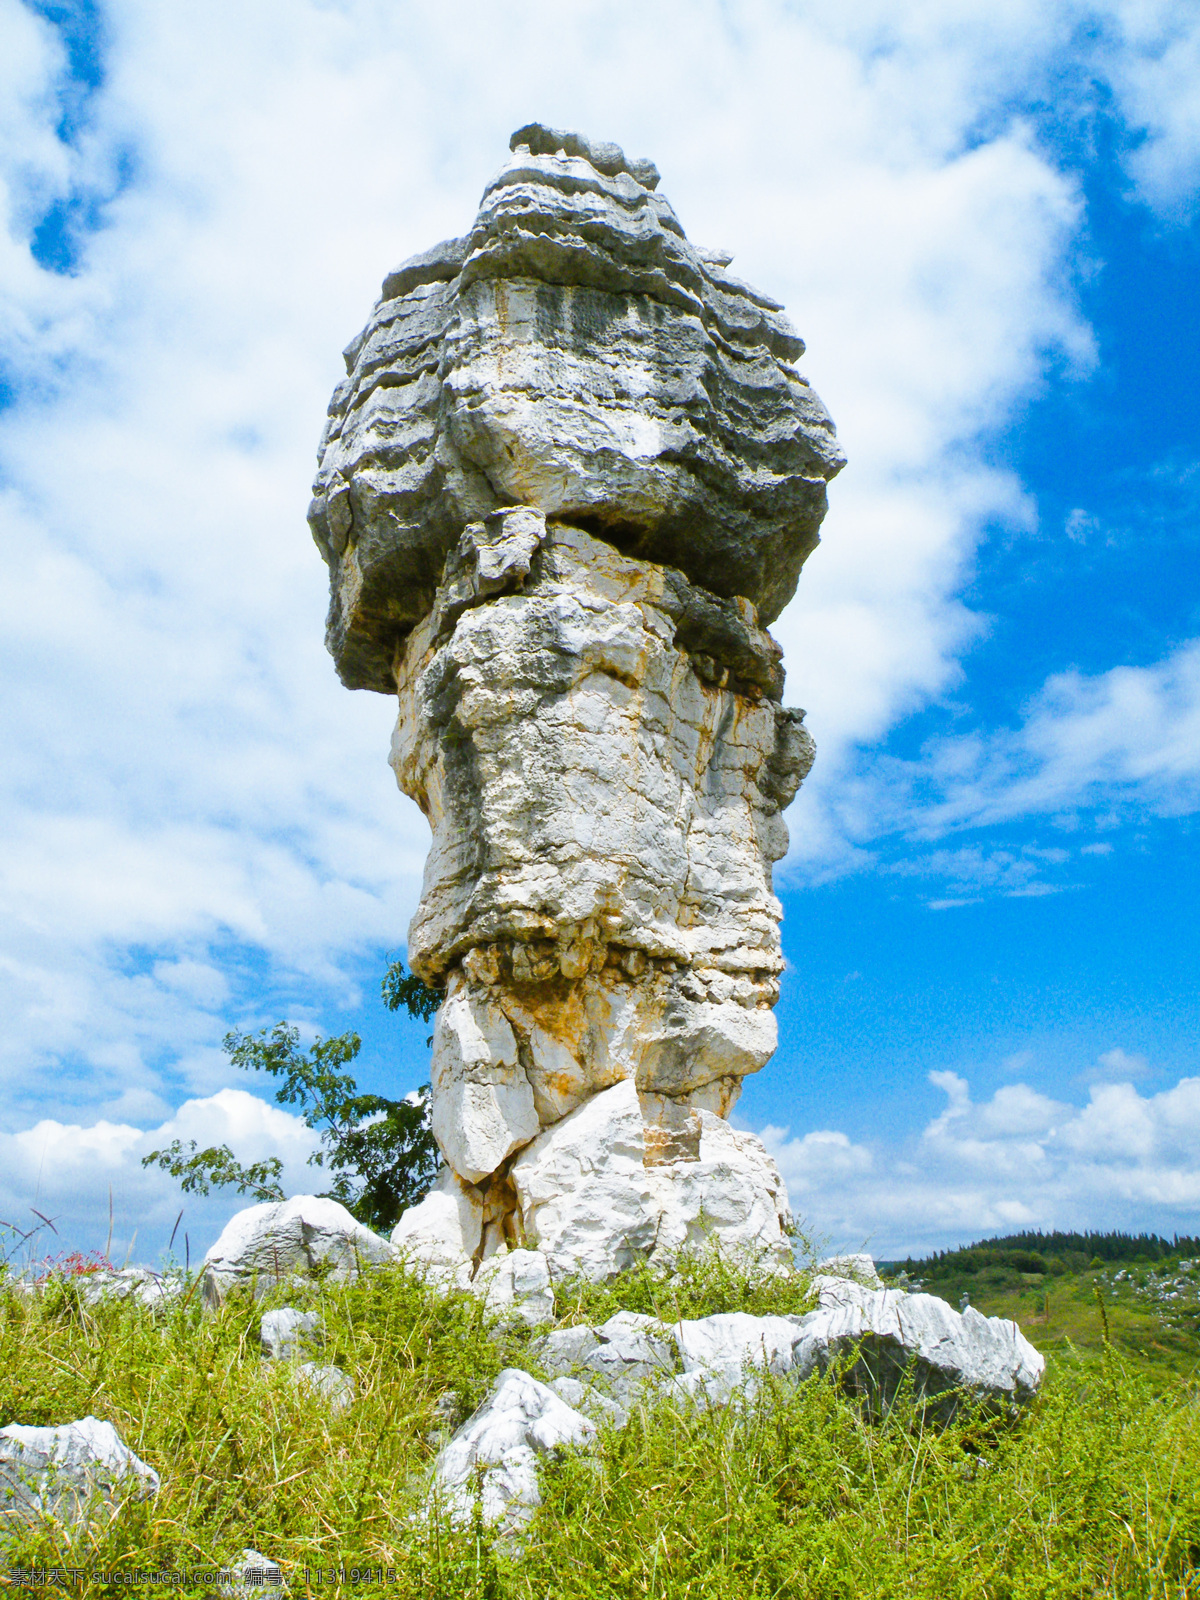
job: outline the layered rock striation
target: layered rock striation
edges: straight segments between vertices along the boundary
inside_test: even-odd
[[[370,321],[345,352],[347,375],[332,399],[310,516],[314,534],[332,569],[329,644],[346,685],[392,691],[397,644],[431,608],[446,559],[466,525],[503,506],[528,504],[605,536],[633,556],[679,569],[716,596],[747,598],[769,624],[791,596],[825,511],[825,484],[843,464],[829,416],[793,363],[805,348],[778,303],[728,273],[729,256],[690,245],[648,162],[627,162],[619,149],[533,125],[512,135],[513,155],[487,187],[474,226],[466,237],[443,242],[389,273]]]
[[[690,245],[647,162],[628,162],[619,148],[533,125],[513,134],[511,158],[487,188],[473,229],[391,272],[331,404],[310,519],[332,579],[327,639],[344,683],[398,695],[392,763],[401,787],[421,805],[434,835],[408,951],[413,970],[447,994],[435,1025],[433,1127],[449,1169],[424,1221],[408,1219],[408,1238],[461,1212],[472,1259],[537,1239],[538,1224],[513,1175],[518,1156],[616,1084],[635,1086],[643,1168],[700,1162],[703,1118],[721,1119],[776,1046],[773,1008],[782,962],[771,866],[788,847],[782,813],[814,759],[802,712],[784,709],[781,652],[764,628],[790,597],[825,510],[825,483],[843,464],[827,413],[792,363],[804,348],[776,302],[729,275],[729,256]],[[771,1201],[765,1240],[777,1247],[780,1208]]]

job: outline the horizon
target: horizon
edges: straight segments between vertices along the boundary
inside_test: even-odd
[[[170,14],[138,0],[8,0],[0,25],[6,67],[0,421],[4,643],[2,835],[0,1220],[54,1216],[64,1252],[103,1244],[113,1195],[113,1252],[157,1258],[182,1206],[190,1256],[202,1255],[244,1199],[188,1197],[141,1156],[173,1138],[230,1144],[243,1162],[279,1155],[289,1193],[323,1188],[307,1128],[225,1058],[224,1034],[290,1019],[305,1035],[361,1032],[360,1086],[399,1097],[427,1076],[426,1026],[387,1014],[378,987],[416,906],[429,829],[386,767],[393,702],[340,687],[323,644],[327,575],[304,520],[324,411],[348,343],[397,262],[467,228],[513,131],[535,117],[650,157],[692,242],[733,251],[733,271],[782,301],[808,348],[798,364],[832,413],[849,463],[831,485],[822,538],[778,624],[791,704],[806,706],[818,761],[786,817],[793,846],[774,877],[785,914],[779,1049],[733,1110],[778,1159],[796,1212],[829,1247],[895,1260],[1027,1230],[1200,1234],[1200,883],[1192,843],[1200,800],[1200,455],[1191,372],[1200,350],[1194,288],[1200,263],[1200,23],[1152,0],[1022,1],[986,17],[964,0],[922,0],[900,16],[872,0],[842,8],[757,0],[733,19],[720,4],[521,11],[316,0]]]

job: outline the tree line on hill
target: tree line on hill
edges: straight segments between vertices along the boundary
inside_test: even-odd
[[[910,1277],[933,1280],[973,1274],[991,1267],[1030,1273],[1061,1273],[1112,1264],[1135,1262],[1149,1263],[1183,1257],[1200,1257],[1200,1237],[1174,1235],[1171,1240],[1153,1233],[1036,1231],[991,1238],[955,1250],[935,1252],[926,1258],[880,1263],[894,1273],[902,1271]]]

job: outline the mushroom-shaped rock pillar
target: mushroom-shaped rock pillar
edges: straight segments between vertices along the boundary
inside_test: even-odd
[[[649,161],[628,161],[619,147],[533,124],[518,131],[466,237],[440,243],[391,272],[366,327],[345,351],[347,376],[333,394],[309,519],[332,579],[327,641],[343,683],[398,697],[391,765],[430,823],[432,843],[408,948],[412,969],[446,993],[434,1034],[433,1128],[456,1187],[478,1211],[478,1252],[525,1237],[510,1165],[520,1152],[595,1095],[626,1079],[637,1085],[647,1167],[698,1160],[702,1111],[725,1118],[744,1080],[773,1054],[781,953],[771,868],[788,846],[782,814],[814,759],[802,712],[783,708],[781,651],[765,629],[791,597],[826,510],[826,484],[844,463],[828,413],[794,365],[804,346],[777,302],[729,274],[730,256],[689,244]]]

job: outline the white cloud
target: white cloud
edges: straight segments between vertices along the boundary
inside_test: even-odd
[[[1096,1066],[1086,1076],[1097,1079],[1113,1079],[1128,1083],[1135,1079],[1144,1077],[1151,1071],[1145,1055],[1127,1052],[1118,1046],[1099,1055]]]
[[[1168,815],[1194,809],[1200,801],[1200,641],[1189,641],[1152,667],[1117,667],[1093,677],[1070,671],[1051,678],[1033,703],[1021,729],[961,744],[954,741],[929,753],[933,785],[943,781],[945,799],[929,808],[921,822],[932,832],[965,822],[976,825],[1090,804],[1130,801]]]
[[[36,1103],[50,1063],[71,1104],[112,1115],[160,1116],[183,1087],[212,1090],[227,1071],[214,1047],[233,1014],[304,978],[310,1011],[352,994],[347,973],[360,953],[399,943],[416,895],[428,830],[387,773],[388,703],[339,689],[320,643],[325,578],[302,521],[315,443],[344,342],[362,322],[388,265],[466,224],[512,128],[533,114],[616,138],[660,161],[666,189],[695,239],[734,246],[739,270],[784,297],[812,349],[804,365],[838,418],[853,464],[834,488],[826,539],[779,631],[823,756],[794,820],[797,849],[824,862],[853,859],[878,803],[846,780],[848,753],[960,680],[959,654],[982,626],[956,595],[983,525],[1031,519],[1021,484],[988,465],[979,442],[1062,361],[1086,370],[1092,346],[1071,302],[1070,265],[1082,216],[1079,183],[1012,106],[1060,68],[1079,8],[861,5],[842,9],[751,0],[733,18],[721,4],[524,6],[274,0],[184,8],[117,0],[104,7],[105,79],[68,144],[55,131],[65,98],[77,100],[54,29],[15,0],[0,8],[0,61],[6,74],[0,350],[17,392],[0,437],[0,647],[4,652],[0,991],[6,1022],[0,1065],[11,1094]],[[1085,680],[1062,680],[1016,753],[984,741],[942,810],[1003,814],[1005,785],[1068,791],[1081,770],[1118,771],[1114,726]],[[52,201],[74,195],[98,214],[70,275],[45,272],[29,252],[30,230]],[[1163,161],[1188,138],[1185,114],[1143,113]],[[1135,107],[1142,69],[1111,42],[1110,72]],[[1021,860],[980,867],[1014,892],[1030,892]]]
[[[932,740],[915,760],[874,757],[832,789],[821,839],[836,838],[840,830],[849,841],[840,862],[847,867],[888,834],[905,837],[912,847],[885,869],[896,876],[935,878],[944,890],[929,903],[937,909],[972,903],[987,893],[1020,897],[1052,893],[1071,887],[1074,855],[1110,855],[1113,845],[1105,840],[1071,845],[975,843],[952,848],[934,844],[957,832],[1041,818],[1070,833],[1082,812],[1111,823],[1123,814],[1173,816],[1193,813],[1200,804],[1200,641],[1189,640],[1149,667],[1120,666],[1092,676],[1073,671],[1053,675],[1027,706],[1020,726]],[[804,818],[805,791],[790,816]]]
[[[15,1248],[15,1260],[23,1263],[31,1250],[37,1259],[66,1248],[103,1250],[109,1240],[111,1199],[111,1256],[119,1263],[132,1249],[136,1260],[152,1259],[165,1245],[182,1209],[176,1252],[183,1256],[185,1236],[193,1262],[204,1254],[232,1213],[253,1201],[226,1192],[204,1197],[182,1195],[177,1183],[158,1167],[143,1168],[142,1157],[177,1140],[194,1140],[199,1148],[227,1143],[244,1165],[276,1155],[283,1163],[282,1183],[286,1193],[306,1193],[325,1186],[326,1177],[306,1163],[319,1142],[301,1119],[242,1090],[226,1088],[211,1096],[186,1101],[168,1120],[150,1130],[102,1119],[90,1125],[66,1124],[48,1117],[17,1133],[0,1133],[0,1227],[38,1230],[34,1241],[22,1250],[11,1235],[0,1235],[0,1253]],[[50,1219],[54,1228],[39,1227],[37,1211]]]
[[[797,1212],[817,1235],[839,1249],[867,1241],[876,1255],[885,1258],[961,1244],[990,1235],[1028,1229],[1158,1229],[1163,1232],[1200,1232],[1200,1077],[1184,1077],[1172,1088],[1144,1096],[1130,1082],[1094,1084],[1083,1107],[1052,1099],[1022,1083],[1004,1085],[982,1104],[972,1102],[968,1081],[954,1072],[930,1072],[930,1081],[947,1096],[947,1105],[913,1140],[856,1142],[832,1129],[789,1139],[787,1130],[769,1126],[761,1134],[780,1166]],[[1110,1072],[1123,1060],[1140,1073],[1145,1063],[1116,1049],[1100,1058]]]
[[[1109,37],[1100,45],[1099,59],[1123,113],[1134,132],[1125,164],[1145,200],[1164,214],[1185,217],[1194,211],[1200,164],[1200,99],[1195,92],[1200,76],[1200,27],[1193,11],[1164,0],[1110,0],[1104,8],[1111,17]]]

